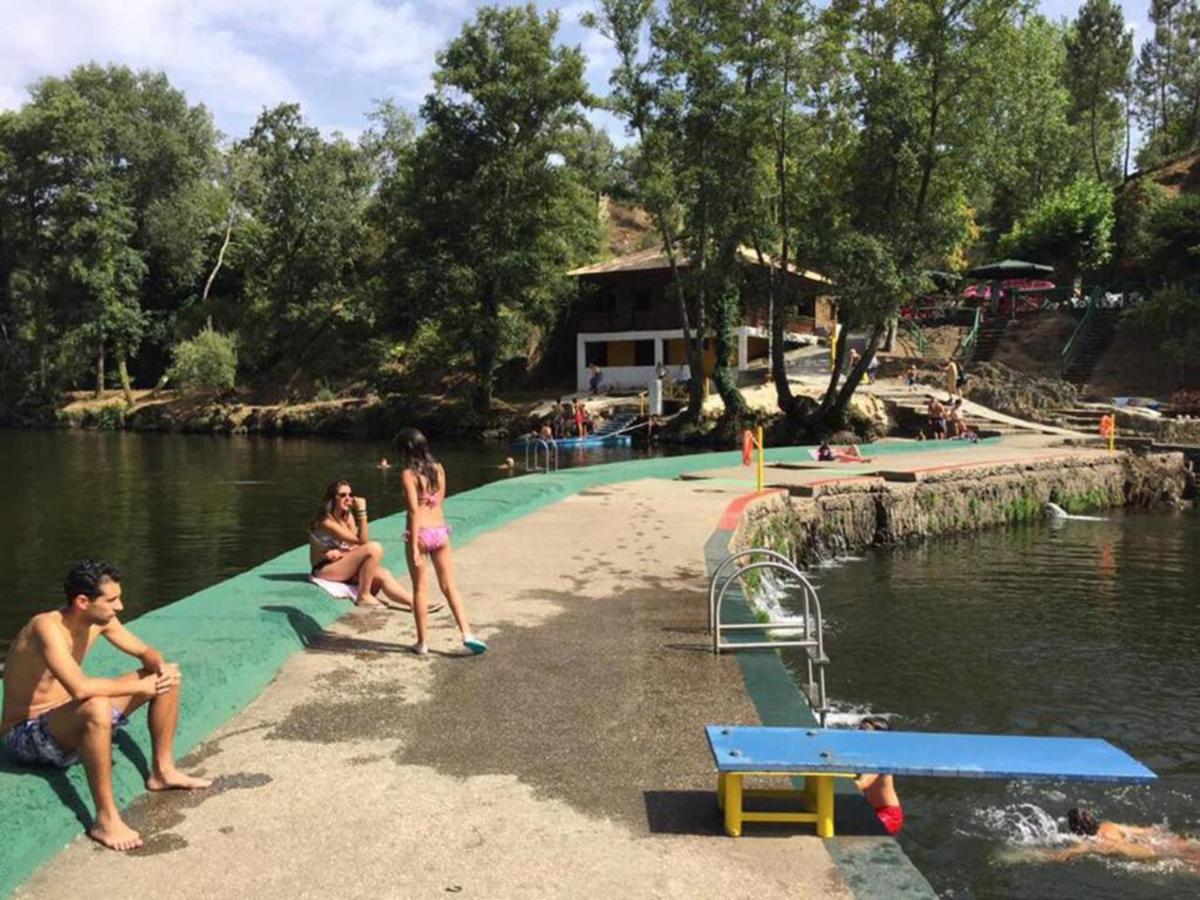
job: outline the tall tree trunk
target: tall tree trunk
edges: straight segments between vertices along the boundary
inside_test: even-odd
[[[233,225],[232,215],[227,223],[225,235],[215,263],[205,283],[202,293],[201,304],[204,305],[208,299],[212,285],[223,263],[224,256],[231,241],[231,237]],[[209,326],[211,329],[211,315],[209,318]]]
[[[773,264],[768,267],[770,307],[770,362],[778,406],[787,417],[794,415],[796,405],[787,377],[784,334],[788,314],[792,309],[789,274],[790,227],[786,169],[788,142],[787,119],[790,76],[790,54],[784,58],[780,117],[776,143],[775,171],[779,198],[779,221],[781,237],[781,246],[778,281]],[[763,255],[756,241],[756,249],[760,264],[763,264]]]
[[[498,288],[493,279],[485,285],[482,301],[482,313],[475,342],[475,357],[477,382],[474,394],[474,409],[484,415],[490,412],[493,396],[493,385],[496,356],[497,328],[499,311]]]
[[[752,237],[757,258],[761,267],[767,271],[767,281],[769,320],[771,377],[775,384],[777,400],[780,410],[789,415],[795,411],[795,401],[787,380],[784,333],[787,313],[792,307],[786,296],[787,286],[787,269],[783,269],[781,275],[777,275],[775,262],[765,257],[758,234],[754,233]],[[785,237],[783,253],[786,259],[787,245]]]
[[[96,369],[95,373],[96,379],[95,398],[101,400],[105,399],[105,342],[102,335],[98,342],[96,361]]]
[[[883,326],[876,326],[873,330],[867,345],[857,364],[849,371],[833,405],[828,412],[829,421],[839,423],[843,420],[846,409],[852,397],[876,352],[883,333]]]
[[[131,380],[128,371],[126,350],[122,347],[118,346],[115,351],[117,368],[118,373],[123,394],[127,404],[131,407],[135,404],[135,400],[132,388]]]
[[[1103,181],[1098,149],[1097,122],[1097,108],[1094,101],[1091,108],[1090,123],[1090,137],[1091,151],[1098,181]]]
[[[1127,84],[1125,94],[1125,144],[1123,160],[1123,180],[1128,179],[1129,173],[1129,165],[1131,149],[1131,98],[1132,90]]]
[[[827,419],[837,397],[837,389],[840,372],[844,361],[850,328],[844,324],[838,330],[838,335],[834,348],[834,363],[831,370],[828,386],[820,402],[815,410],[810,413],[806,420],[806,424],[813,429],[819,428]]]
[[[721,278],[713,297],[713,325],[715,360],[714,381],[725,408],[724,416],[727,420],[743,417],[747,410],[747,405],[736,383],[736,377],[730,367],[730,359],[736,355],[737,349],[732,339],[734,326],[740,306],[738,289],[741,273],[736,261],[736,250],[727,249],[719,262]]]

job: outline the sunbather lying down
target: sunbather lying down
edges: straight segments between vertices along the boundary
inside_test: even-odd
[[[862,456],[857,445],[852,444],[845,447],[831,447],[827,441],[823,441],[817,451],[817,460],[822,461],[831,461],[861,463],[872,462],[871,458]]]

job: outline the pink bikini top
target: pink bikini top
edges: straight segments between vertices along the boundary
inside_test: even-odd
[[[436,507],[439,501],[440,487],[439,490],[427,495],[421,497],[420,502],[424,505],[431,508]]]

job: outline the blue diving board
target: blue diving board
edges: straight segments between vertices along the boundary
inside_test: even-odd
[[[833,778],[865,773],[942,777],[1141,783],[1156,780],[1156,774],[1126,753],[1101,739],[1024,736],[872,731],[774,727],[710,725],[705,729],[718,774],[718,803],[725,811],[727,833],[740,835],[742,821],[794,821],[815,823],[820,837],[833,836]],[[742,795],[780,795],[778,791],[753,791],[742,789],[742,779],[746,775],[804,775],[806,796],[812,811],[800,813],[755,813],[742,810]]]

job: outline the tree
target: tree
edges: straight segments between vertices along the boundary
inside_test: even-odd
[[[1116,219],[1113,193],[1107,186],[1088,178],[1081,178],[1065,188],[1048,195],[1000,241],[1002,253],[1043,262],[1052,262],[1061,266],[1067,279],[1074,280],[1082,273],[1094,272],[1110,260],[1112,248],[1112,235]]]
[[[1092,168],[1091,158],[1068,120],[1073,100],[1063,81],[1066,64],[1065,28],[1038,15],[1030,15],[1000,26],[990,47],[988,68],[979,73],[969,88],[969,102],[989,116],[973,143],[969,158],[967,201],[977,210],[987,241],[992,244],[1047,193],[1065,186],[1081,173]]]
[[[607,101],[609,108],[626,120],[628,129],[638,138],[639,152],[634,161],[633,172],[640,198],[653,216],[671,272],[671,291],[674,295],[690,372],[686,416],[693,421],[700,416],[703,403],[702,308],[697,308],[685,287],[678,244],[682,215],[676,171],[671,164],[672,144],[669,129],[663,127],[657,87],[652,82],[652,64],[642,58],[642,32],[656,25],[658,19],[653,0],[601,0],[599,13],[584,15],[584,24],[597,29],[611,40],[619,59],[609,82],[613,90]]]
[[[240,242],[231,248],[231,264],[242,281],[240,296],[221,319],[238,330],[243,362],[251,373],[262,374],[277,368],[285,376],[318,365],[329,374],[344,370],[356,362],[350,350],[370,332],[372,312],[359,290],[357,269],[366,232],[365,213],[373,186],[372,173],[359,149],[338,134],[327,142],[316,128],[305,123],[296,104],[284,104],[263,113],[236,152],[246,155],[248,216]]]
[[[1122,131],[1122,106],[1120,98],[1128,84],[1133,53],[1132,34],[1126,31],[1122,8],[1110,0],[1086,0],[1066,37],[1067,59],[1065,81],[1073,100],[1073,113],[1077,120],[1087,122],[1089,143],[1097,182],[1112,178]]]
[[[128,362],[146,334],[148,308],[170,312],[188,295],[199,270],[207,222],[192,200],[204,193],[215,150],[215,133],[204,107],[192,106],[160,73],[135,73],[125,67],[86,65],[73,70],[66,78],[45,78],[32,88],[30,102],[7,120],[1,138],[7,144],[2,228],[15,239],[8,260],[8,298],[31,304],[29,338],[43,346],[36,351],[40,388],[49,388],[55,368],[70,378],[77,365],[55,353],[77,358],[86,343],[96,364],[97,393],[103,396],[106,361],[111,352],[127,398],[132,399]]]
[[[471,349],[475,378],[475,407],[482,413],[490,408],[498,363],[505,352],[505,325],[546,319],[571,262],[594,249],[599,230],[596,205],[568,168],[554,163],[569,147],[572,129],[579,127],[589,95],[583,80],[584,58],[578,49],[556,46],[557,13],[541,18],[533,6],[521,8],[483,8],[439,56],[434,89],[420,109],[427,127],[416,144],[408,206],[411,211],[409,246],[429,314]]]
[[[1146,139],[1138,155],[1139,166],[1146,168],[1200,145],[1200,5],[1194,0],[1150,0],[1149,16],[1155,27],[1153,37],[1141,46],[1135,72],[1135,105]]]
[[[1158,341],[1160,350],[1167,361],[1178,367],[1178,385],[1186,386],[1189,372],[1195,373],[1200,355],[1200,293],[1194,284],[1189,286],[1176,282],[1158,290],[1150,300],[1131,309],[1126,315],[1129,326]]]
[[[1194,280],[1200,277],[1200,194],[1181,194],[1173,198],[1161,200],[1150,207],[1141,226],[1140,234],[1145,269],[1153,278],[1164,282],[1173,281]]]
[[[805,417],[809,429],[820,431],[839,420],[903,300],[923,284],[923,270],[939,266],[962,245],[974,221],[966,198],[969,175],[981,140],[988,139],[988,108],[975,89],[986,72],[991,54],[1018,6],[1010,0],[929,0],[916,4],[887,3],[848,8],[840,24],[850,36],[850,62],[855,88],[848,98],[857,128],[848,138],[848,147],[829,181],[839,187],[825,238],[814,238],[829,270],[841,274],[835,282],[840,317],[848,310],[835,355],[837,368],[841,365],[850,328],[867,329],[867,348],[838,391],[836,368],[823,401]]]

